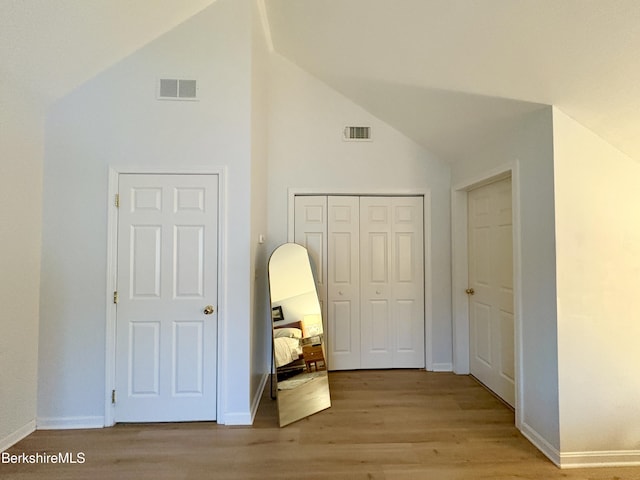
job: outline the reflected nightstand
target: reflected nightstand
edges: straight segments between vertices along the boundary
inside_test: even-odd
[[[310,371],[312,363],[315,367],[316,371],[320,369],[317,362],[322,362],[322,369],[326,369],[326,363],[324,358],[324,354],[322,344],[315,345],[303,345],[303,356],[307,370]]]

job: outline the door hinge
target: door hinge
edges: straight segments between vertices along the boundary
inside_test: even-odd
[[[114,388],[111,393],[111,403],[114,404],[116,403],[116,391]]]
[[[119,298],[118,292],[116,291],[114,291],[113,296],[113,302],[114,304],[118,304]]]
[[[114,204],[116,208],[119,208],[120,204],[120,200],[119,193],[116,193],[115,196]]]

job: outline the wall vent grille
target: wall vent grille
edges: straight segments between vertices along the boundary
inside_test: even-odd
[[[346,141],[372,141],[371,132],[371,127],[367,126],[346,126],[343,131],[343,139]]]
[[[161,100],[188,100],[192,101],[198,99],[198,89],[196,80],[186,79],[163,78],[159,80],[157,98]]]

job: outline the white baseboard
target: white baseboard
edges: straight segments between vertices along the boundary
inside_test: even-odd
[[[84,417],[60,417],[38,418],[37,421],[37,430],[53,430],[76,429],[86,429],[105,428],[105,420],[103,416],[86,416]]]
[[[557,466],[563,469],[574,468],[609,467],[640,466],[640,450],[595,451],[583,452],[560,452],[527,424],[521,426],[521,433],[537,448]]]
[[[432,371],[437,372],[452,372],[453,370],[453,364],[451,363],[436,363],[432,364]]]
[[[225,414],[225,418],[224,425],[252,425],[252,419],[251,412],[229,412]]]
[[[640,450],[622,450],[618,451],[603,451],[581,452],[569,452],[560,454],[560,467],[564,468],[610,467],[640,466]]]
[[[560,452],[535,430],[525,423],[523,422],[520,426],[520,430],[523,435],[550,460],[557,466],[560,467]]]
[[[253,424],[263,393],[269,378],[269,374],[264,374],[262,378],[259,386],[254,395],[251,406],[251,424]]]
[[[36,430],[36,421],[32,420],[12,433],[1,439],[0,440],[0,452],[3,452],[18,442],[32,433]]]
[[[260,381],[259,385],[252,399],[249,412],[228,412],[224,414],[224,422],[218,421],[218,423],[229,425],[252,425],[265,387],[269,376],[268,374],[264,374]]]

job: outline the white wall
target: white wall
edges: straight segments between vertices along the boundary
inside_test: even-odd
[[[555,176],[559,361],[560,439],[563,465],[608,462],[640,461],[640,383],[637,378],[640,361],[640,297],[637,290],[640,277],[640,164],[621,153],[558,109],[553,109]]]
[[[9,82],[5,74],[0,74],[0,225],[0,303],[2,309],[0,323],[0,452],[35,429],[37,385],[38,331],[38,297],[40,278],[40,266],[43,136],[44,126],[44,114],[26,91]]]
[[[252,258],[251,271],[253,271],[251,301],[252,308],[251,319],[251,378],[250,393],[252,401],[252,413],[256,410],[261,397],[263,384],[269,371],[271,350],[271,320],[268,293],[267,266],[268,254],[265,243],[259,243],[260,236],[267,236],[267,171],[268,125],[267,121],[268,109],[268,51],[256,2],[252,0],[252,16],[251,99],[251,227],[250,241]]]
[[[354,193],[380,190],[400,192],[409,189],[431,189],[432,244],[430,245],[432,258],[433,324],[432,352],[434,365],[451,369],[450,222],[450,184],[449,165],[437,158],[403,135],[278,54],[271,56],[269,128],[269,209],[268,218],[270,251],[287,240],[288,189],[292,187],[326,189],[327,193],[347,189]],[[347,125],[371,125],[373,134],[373,142],[343,142],[342,129]]]
[[[521,358],[520,371],[522,389],[519,393],[519,426],[545,453],[556,458],[560,448],[558,408],[558,381],[556,317],[556,293],[553,147],[551,108],[546,108],[526,115],[505,134],[502,140],[479,149],[473,158],[462,159],[452,166],[452,185],[462,184],[471,179],[475,179],[504,165],[518,163],[519,177],[514,179],[514,191],[519,193],[519,208],[520,230],[516,232],[520,239],[520,276],[514,280],[520,285]]]
[[[225,273],[226,298],[219,298],[219,330],[226,347],[220,360],[230,368],[221,377],[223,418],[218,420],[234,423],[250,422],[250,362],[251,266],[250,127],[250,74],[251,42],[249,1],[219,0],[204,11],[113,66],[56,103],[47,117],[44,177],[44,201],[38,420],[42,426],[101,425],[105,400],[105,337],[107,222],[107,177],[109,166],[175,170],[226,166],[226,225],[222,226],[226,254],[220,260]],[[156,101],[156,80],[164,75],[193,77],[199,81],[199,102]]]

